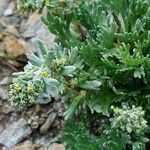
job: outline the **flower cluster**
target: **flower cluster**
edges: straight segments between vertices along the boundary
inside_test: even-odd
[[[33,11],[37,9],[41,9],[44,5],[48,5],[49,4],[49,0],[18,0],[18,5],[17,6],[18,10],[25,11],[25,12],[29,12]]]
[[[35,102],[40,95],[42,95],[44,88],[44,80],[42,80],[46,77],[48,77],[49,73],[45,68],[43,69],[39,69],[35,67],[31,67],[29,64],[25,69],[23,73],[14,74],[16,75],[16,76],[13,81],[13,82],[10,86],[10,91],[9,93],[11,104],[18,109],[20,109],[20,110],[35,103]]]
[[[139,134],[143,132],[147,127],[147,122],[144,118],[144,116],[145,112],[143,111],[141,107],[138,107],[132,106],[132,108],[126,107],[128,106],[123,106],[123,108],[121,109],[117,107],[116,108],[112,107],[114,114],[113,126],[116,126],[120,128],[121,130],[126,132],[130,134],[131,133]]]

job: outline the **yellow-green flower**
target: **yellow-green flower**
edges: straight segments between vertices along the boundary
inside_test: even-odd
[[[45,0],[45,5],[48,5],[49,4],[49,0]]]
[[[24,8],[28,8],[29,7],[29,3],[25,3],[24,6]]]
[[[43,71],[40,73],[40,77],[43,78],[48,77],[48,71]]]
[[[116,107],[113,109],[114,113],[116,113],[117,114],[120,110],[118,107]]]
[[[67,59],[61,58],[60,59],[56,59],[55,61],[57,66],[62,65],[60,64],[65,64],[66,60]]]
[[[115,119],[118,121],[119,121],[123,118],[120,116],[119,116]]]
[[[20,8],[20,4],[17,4],[17,10],[20,10],[21,6]]]
[[[19,83],[15,83],[14,86],[14,87],[16,91],[20,91],[21,89],[21,85]]]
[[[81,96],[84,97],[86,96],[86,91],[85,90],[81,90],[80,93]]]
[[[29,93],[33,93],[33,87],[29,86],[28,88],[27,86],[27,92]]]
[[[73,88],[77,83],[77,79],[71,79],[70,82],[70,86]]]

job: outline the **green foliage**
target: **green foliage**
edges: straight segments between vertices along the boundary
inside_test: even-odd
[[[34,11],[38,9],[42,9],[44,6],[44,5],[48,5],[50,1],[51,0],[18,0],[18,5],[17,6],[18,10],[20,10],[25,13],[29,13]]]
[[[115,129],[115,128],[105,127],[105,128],[101,136],[101,138],[99,138],[91,134],[87,128],[85,128],[84,124],[80,122],[75,124],[72,122],[67,122],[64,129],[61,139],[66,142],[66,148],[69,150],[80,150],[84,149],[91,150],[102,150],[106,149],[113,150],[122,150],[125,146],[129,140],[129,137],[120,133],[119,130]]]
[[[149,50],[150,42],[150,4],[149,0],[96,0],[64,1],[51,1],[47,7],[48,11],[46,17],[42,19],[52,33],[56,35],[56,42],[60,44],[54,43],[51,49],[46,49],[40,40],[37,44],[38,46],[38,55],[32,54],[28,54],[29,63],[27,67],[32,68],[28,78],[25,76],[29,71],[24,70],[23,76],[17,76],[12,85],[10,93],[13,96],[11,100],[15,106],[24,107],[33,103],[28,96],[31,96],[31,93],[26,92],[29,83],[36,86],[37,79],[41,84],[41,89],[36,95],[34,91],[32,95],[35,101],[42,95],[45,94],[50,98],[58,99],[61,94],[62,100],[68,107],[64,114],[66,119],[71,119],[75,113],[78,117],[79,122],[84,122],[84,128],[69,128],[70,134],[64,137],[70,148],[77,144],[78,150],[85,149],[87,143],[93,142],[92,147],[87,147],[87,149],[99,149],[120,150],[127,149],[136,150],[134,149],[144,150],[148,137],[144,134],[149,132],[145,129],[150,123],[149,110],[150,102],[150,54]],[[103,124],[108,126],[101,129],[102,133],[96,138],[90,135],[86,128],[91,119],[99,116],[104,119]],[[114,113],[110,107],[118,108],[118,112]],[[122,108],[123,103],[129,107]],[[96,128],[102,128],[101,124]]]
[[[84,149],[93,150],[98,150],[100,148],[99,143],[97,138],[91,135],[87,129],[85,127],[83,123],[74,124],[73,122],[70,122],[66,123],[64,131],[61,139],[66,142],[66,148],[69,150],[80,150]]]

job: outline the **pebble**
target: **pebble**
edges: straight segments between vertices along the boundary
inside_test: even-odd
[[[12,8],[7,8],[4,12],[5,13],[2,15],[7,16],[13,15],[13,13],[14,13]]]
[[[0,88],[0,98],[3,100],[5,100],[9,98],[8,95],[8,90],[3,88]]]
[[[6,104],[2,107],[3,113],[4,115],[5,113],[5,115],[10,113],[14,111],[14,108],[10,105]]]
[[[41,126],[40,131],[42,133],[46,133],[52,125],[54,121],[56,118],[57,114],[54,112],[50,114],[44,124]]]
[[[65,148],[63,144],[54,143],[50,146],[49,150],[65,150]]]
[[[0,42],[0,51],[4,52],[5,46],[3,42]]]
[[[51,97],[49,97],[39,96],[36,102],[38,104],[47,104],[51,101]]]
[[[26,49],[25,45],[26,45],[25,41],[24,41],[20,39],[18,39],[14,36],[7,36],[4,40],[5,47],[7,51],[7,53],[12,55],[16,57],[26,53]]]
[[[61,102],[55,102],[54,105],[55,111],[57,111],[62,108],[62,106]]]
[[[4,124],[0,124],[0,133],[5,129]]]
[[[13,148],[9,149],[10,150],[40,150],[38,149],[42,148],[42,146],[38,144],[33,144],[32,142],[26,141],[25,142],[18,145]]]
[[[17,37],[19,37],[19,33],[15,26],[11,25],[9,25],[6,30],[6,32],[11,34]]]
[[[3,103],[1,99],[0,100],[0,107],[2,107]]]
[[[11,83],[12,81],[12,77],[6,77],[8,76],[4,77],[0,82],[0,85],[7,85]]]
[[[0,17],[2,15],[4,10],[7,8],[8,4],[8,0],[0,0]]]
[[[19,24],[20,20],[20,16],[12,15],[13,16],[5,17],[0,18],[0,23],[2,26],[3,27],[7,28],[7,26],[11,25],[15,26]]]
[[[10,2],[8,8],[5,10],[3,15],[6,16],[10,16],[14,14],[14,12],[16,5],[15,1],[11,1],[13,2]]]
[[[39,126],[39,121],[38,123],[39,117],[37,116],[32,116],[28,121],[28,122],[30,125],[32,129],[37,129]]]
[[[22,33],[22,37],[27,38],[31,38],[35,36],[36,35],[34,31],[30,29],[28,30],[26,30],[26,31]]]
[[[32,39],[32,41],[36,41],[37,39],[41,39],[44,43],[45,45],[49,47],[51,44],[52,46],[52,42],[53,44],[55,40],[55,35],[54,35],[51,33],[50,32],[46,26],[44,25],[43,25],[37,30],[36,31],[36,37]]]
[[[3,34],[0,33],[0,40],[4,39],[3,38]]]
[[[31,134],[32,130],[31,132],[31,129],[28,124],[26,120],[22,119],[18,120],[17,122],[13,122],[15,123],[9,125],[0,135],[0,145],[3,145],[9,148],[13,147],[14,146],[20,142],[24,139]]]

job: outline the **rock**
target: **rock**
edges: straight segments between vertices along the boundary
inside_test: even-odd
[[[4,40],[5,47],[7,51],[8,54],[12,54],[14,56],[18,56],[24,54],[25,54],[25,49],[21,42],[14,36],[7,36]]]
[[[55,35],[54,35],[51,33],[50,32],[47,27],[43,24],[42,24],[40,28],[37,30],[36,31],[36,37],[32,39],[32,41],[36,41],[37,39],[41,39],[44,43],[45,45],[49,47],[50,46],[51,46],[53,42],[54,44],[55,39]]]
[[[13,112],[8,116],[10,116],[9,119],[10,122],[13,122],[18,120],[17,117],[18,119],[18,115],[14,112]]]
[[[48,150],[65,150],[65,148],[63,144],[53,143]]]
[[[26,23],[23,23],[21,28],[22,36],[25,38],[32,38],[31,40],[33,43],[39,39],[43,40],[47,46],[49,46],[54,42],[55,38],[55,36],[49,32],[48,28],[43,24],[40,18],[41,18],[41,14],[35,13],[33,13],[29,18]]]
[[[3,38],[3,34],[0,33],[0,42]]]
[[[6,77],[8,76],[4,77],[0,82],[0,85],[7,85],[11,83],[12,81],[12,77]]]
[[[33,14],[29,16],[28,20],[25,22],[23,19],[21,26],[20,32],[23,34],[25,32],[33,30],[32,31],[32,32],[36,32],[35,31],[36,28],[38,31],[39,27],[40,26],[35,25],[38,23],[36,22],[39,22],[41,15],[37,13],[33,13]]]
[[[49,135],[43,135],[39,136],[36,136],[34,140],[34,142],[35,144],[44,145],[47,147],[47,146],[51,145],[51,143],[52,137]]]
[[[6,30],[6,32],[11,34],[17,37],[19,37],[19,33],[17,29],[16,30],[15,26],[11,25],[9,25]]]
[[[2,107],[3,103],[1,99],[0,100],[0,107]]]
[[[20,142],[24,139],[31,134],[32,130],[31,132],[31,129],[28,124],[26,120],[22,119],[18,120],[17,122],[15,122],[7,127],[0,135],[0,144],[5,146],[9,148],[13,147],[14,146]]]
[[[9,8],[13,8],[11,9],[15,10],[17,2],[16,1],[16,0],[14,2],[14,0],[9,3]]]
[[[60,126],[61,122],[58,120],[56,120],[53,125],[52,127],[55,128],[57,128],[57,130]]]
[[[10,4],[9,2],[9,5],[7,9],[5,10],[3,15],[5,16],[9,16],[14,14],[14,12],[16,4],[13,0]]]
[[[38,149],[42,148],[42,146],[37,144],[33,144],[30,142],[25,142],[23,143],[22,143],[18,145],[13,148],[9,149],[10,150],[40,150]],[[44,149],[43,148],[43,150],[44,150]]]
[[[4,100],[8,99],[9,98],[8,95],[8,90],[3,88],[0,88],[0,98]]]
[[[52,125],[54,121],[56,118],[57,114],[54,112],[50,114],[44,124],[41,126],[40,131],[42,133],[46,133]]]
[[[2,15],[4,10],[7,8],[8,4],[8,0],[0,0],[0,17]]]
[[[11,8],[7,8],[4,12],[4,16],[8,16],[13,15],[13,9]]]
[[[0,124],[0,133],[5,129],[4,124]]]
[[[7,28],[7,26],[11,25],[16,26],[20,23],[20,18],[21,20],[20,16],[15,15],[11,15],[13,16],[5,17],[0,18],[0,23],[2,27]]]
[[[14,111],[14,108],[10,105],[6,104],[2,107],[3,113],[4,115],[5,113],[5,115],[10,113]]]
[[[45,97],[41,95],[37,98],[36,103],[37,104],[48,104],[51,100],[51,98],[49,97]]]
[[[0,42],[0,51],[4,52],[5,46],[3,42]]]
[[[36,35],[34,31],[30,29],[28,30],[27,30],[24,32],[23,33],[21,36],[25,38],[31,38],[35,36]]]
[[[62,105],[61,100],[60,102],[56,102],[54,103],[54,107],[55,111],[57,111],[61,109],[62,107]]]
[[[32,116],[28,121],[28,122],[30,125],[32,129],[37,129],[39,126],[39,121],[38,123],[39,117],[40,116]]]
[[[16,147],[9,149],[12,150],[35,150],[33,145],[31,144],[22,144],[24,145],[14,146]]]
[[[55,111],[59,112],[58,113],[58,116],[61,117],[63,116],[63,112],[64,112],[62,103],[60,102],[62,101],[59,101],[54,103],[54,107]]]

